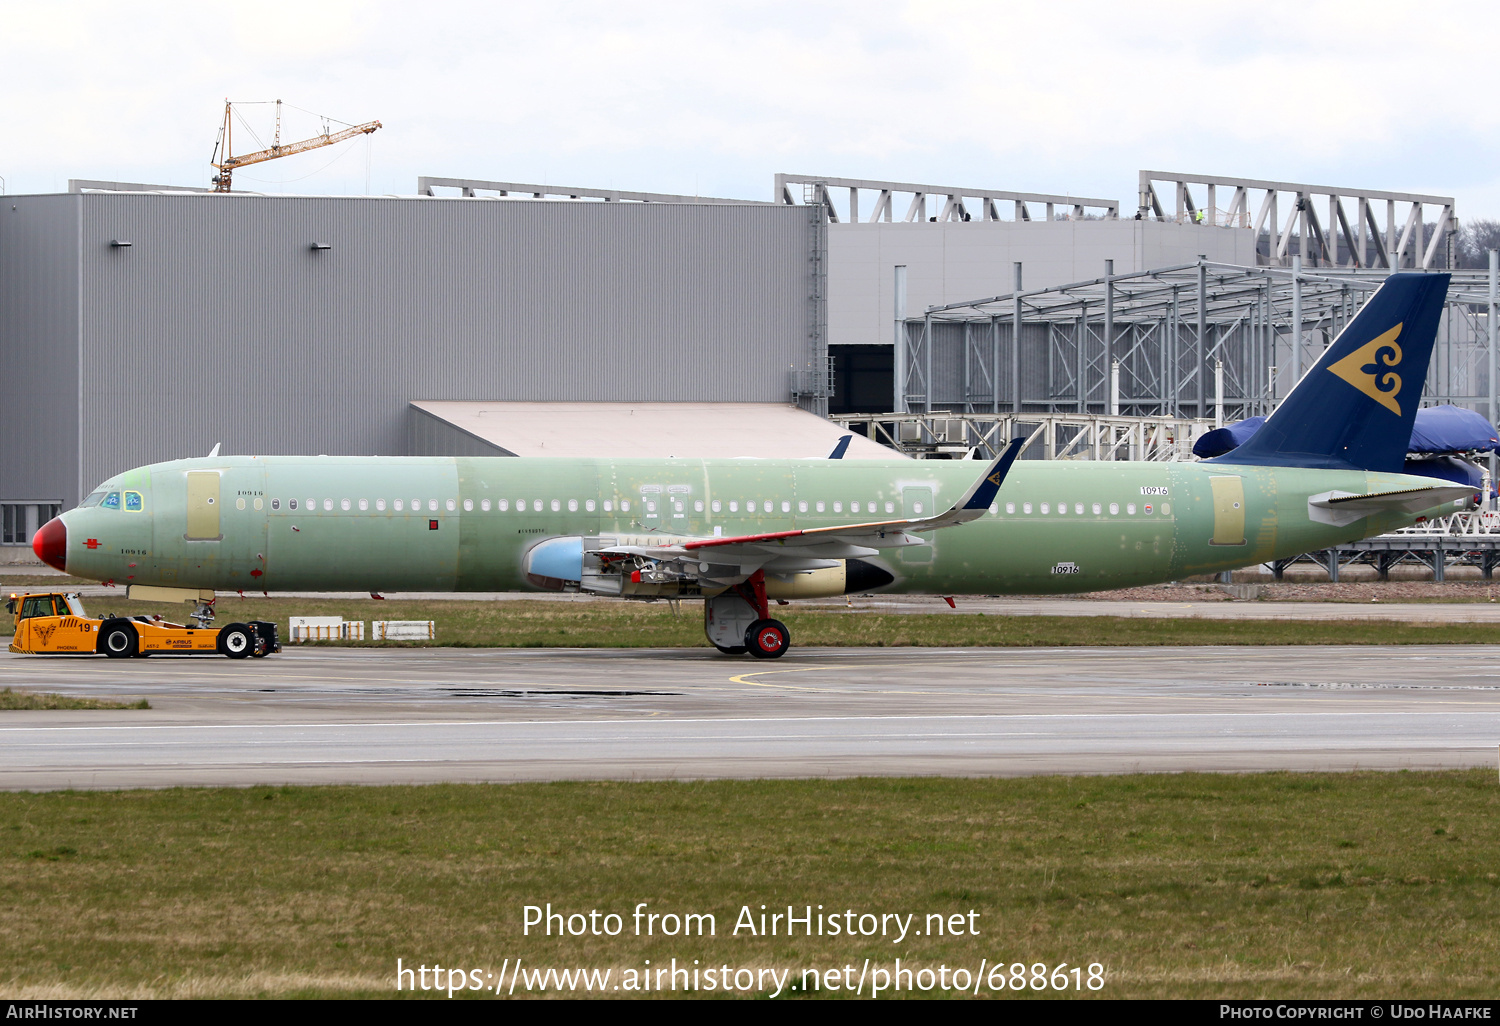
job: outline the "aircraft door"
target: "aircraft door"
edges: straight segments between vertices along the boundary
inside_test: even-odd
[[[935,508],[934,489],[929,485],[904,486],[901,491],[902,513],[906,518],[921,518],[932,517],[938,512]],[[898,557],[902,563],[909,565],[930,564],[933,560],[933,547],[930,542],[922,545],[905,547],[898,550]],[[925,540],[932,538],[932,534],[923,534],[914,536]]]
[[[910,486],[902,488],[902,501],[904,515],[909,518],[931,517],[935,515],[933,492],[932,486]]]
[[[1214,508],[1214,527],[1210,545],[1237,546],[1246,544],[1245,530],[1244,490],[1242,478],[1235,476],[1215,476],[1210,478]]]
[[[220,474],[215,471],[189,471],[187,475],[187,495],[186,540],[205,541],[218,541],[222,539],[220,524]]]

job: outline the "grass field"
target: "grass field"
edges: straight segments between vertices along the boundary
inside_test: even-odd
[[[391,995],[397,961],[499,973],[508,958],[532,967],[634,969],[684,962],[794,971],[876,963],[977,968],[980,961],[1106,966],[1105,996],[1492,997],[1500,983],[1500,859],[1500,789],[1493,771],[1438,773],[1181,775],[985,780],[947,779],[255,789],[0,795],[0,975],[6,996]],[[730,933],[743,904],[758,917],[760,904],[903,914],[977,914],[978,936],[764,938]],[[626,927],[618,938],[522,936],[523,905],[552,903],[554,910],[619,912]],[[658,913],[714,913],[715,937],[633,937],[630,913],[639,901]]]
[[[785,620],[796,646],[927,646],[931,647],[1149,645],[1490,644],[1500,640],[1500,628],[1484,624],[1416,624],[1362,620],[1330,621],[1169,619],[1108,617],[990,616],[979,614],[910,615],[806,610],[795,605],[774,608],[773,614]],[[285,640],[289,615],[342,616],[347,619],[434,620],[439,646],[639,648],[652,647],[709,647],[701,627],[701,605],[684,601],[678,614],[665,603],[540,601],[374,601],[220,597],[216,625],[252,619],[278,620]],[[90,600],[90,614],[183,616],[183,607],[124,601]]]
[[[15,691],[8,687],[0,691],[0,711],[41,710],[151,709],[149,702],[144,699],[127,703],[96,699],[80,698],[48,693],[39,693],[24,691]]]

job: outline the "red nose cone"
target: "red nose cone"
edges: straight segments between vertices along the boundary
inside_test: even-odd
[[[44,563],[60,571],[65,571],[67,540],[66,528],[60,518],[54,518],[43,525],[35,534],[33,540],[33,549],[38,558]]]

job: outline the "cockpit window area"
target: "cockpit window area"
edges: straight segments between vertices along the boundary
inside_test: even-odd
[[[68,615],[69,611],[64,604],[61,609],[56,609],[54,605],[54,596],[50,595],[28,596],[23,602],[21,614],[21,618],[40,617],[50,617],[56,615]]]
[[[80,502],[78,508],[88,508],[98,506],[104,498],[106,494],[105,489],[100,489],[91,493]]]
[[[128,490],[124,492],[124,509],[128,512],[139,512],[143,510],[143,500],[142,493],[136,491]]]
[[[121,494],[117,491],[110,491],[100,503],[101,508],[107,509],[118,510],[121,508]]]

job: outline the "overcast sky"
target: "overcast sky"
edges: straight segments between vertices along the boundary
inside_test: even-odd
[[[245,169],[235,185],[258,191],[333,194],[412,193],[421,174],[770,199],[774,172],[874,178],[1115,198],[1133,210],[1136,173],[1144,168],[1454,195],[1460,217],[1500,217],[1500,105],[1495,99],[1500,17],[1489,3],[958,2],[572,3],[259,1],[252,5],[0,2],[0,173],[9,194],[60,191],[70,177],[204,185],[224,100],[274,100],[351,123],[379,118],[385,126],[374,137]],[[293,111],[282,138],[315,134],[317,121]],[[269,142],[271,107],[246,107],[246,115]]]

